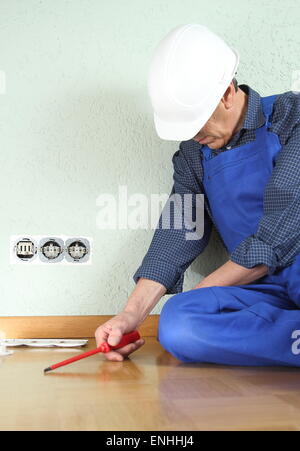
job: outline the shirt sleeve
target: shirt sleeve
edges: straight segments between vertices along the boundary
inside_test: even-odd
[[[203,203],[199,202],[199,195],[203,194],[203,189],[193,174],[181,148],[174,154],[172,159],[174,170],[173,179],[174,183],[168,199],[163,209],[149,248],[140,266],[135,273],[133,277],[135,284],[142,277],[156,281],[165,286],[167,290],[166,294],[174,294],[182,291],[185,271],[192,262],[205,248],[209,240],[212,228],[212,222],[205,209]],[[199,208],[202,208],[202,233],[197,236],[197,239],[191,239],[192,234],[197,233],[197,226],[192,227],[194,224],[186,219],[189,218],[194,222]],[[165,220],[169,218],[170,227],[166,227]],[[188,208],[185,200],[188,198]],[[187,194],[191,195],[186,197]]]
[[[237,246],[230,257],[231,260],[247,268],[251,268],[259,264],[264,264],[268,266],[268,274],[271,275],[277,270],[289,266],[300,251],[300,124],[296,124],[293,129],[291,135],[282,148],[277,159],[270,178],[267,184],[264,196],[264,206],[263,215],[259,223],[258,228],[256,233],[248,237]]]

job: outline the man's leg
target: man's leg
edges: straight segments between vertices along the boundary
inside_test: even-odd
[[[163,307],[160,317],[158,332],[158,338],[163,347],[178,359],[185,362],[206,362],[235,365],[267,366],[271,365],[300,366],[300,356],[292,352],[292,346],[296,339],[292,337],[294,331],[300,329],[300,311],[294,303],[283,296],[282,286],[260,285],[246,285],[244,286],[234,286],[201,288],[178,294],[170,298]],[[258,291],[255,287],[259,287],[264,291]]]

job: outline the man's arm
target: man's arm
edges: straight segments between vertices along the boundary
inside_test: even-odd
[[[133,291],[129,297],[126,305],[124,309],[124,312],[133,314],[137,319],[137,327],[143,322],[161,298],[167,291],[165,287],[161,284],[152,280],[140,278],[137,283]]]
[[[177,206],[171,209],[170,228],[161,227],[161,217],[148,251],[141,265],[133,276],[136,286],[130,295],[124,308],[120,313],[97,328],[95,334],[97,345],[105,341],[112,345],[118,344],[124,334],[138,328],[164,294],[174,294],[182,291],[183,275],[188,266],[205,248],[209,240],[212,224],[205,209],[204,216],[204,234],[201,238],[194,240],[186,239],[187,234],[194,233],[193,227],[188,228],[184,220],[184,204],[179,202]],[[201,172],[201,161],[198,153],[199,149],[193,149],[192,145],[186,149],[194,153],[195,164],[192,171],[181,148],[173,155],[174,175],[174,183],[171,194],[175,193],[180,195],[191,194],[192,204],[192,212],[196,212],[197,202],[196,194],[201,194],[202,190],[193,171]],[[109,360],[121,361],[145,343],[142,337],[141,339],[120,349],[106,353],[105,357]],[[182,228],[173,227],[180,217],[182,221]],[[190,216],[195,219],[195,214]],[[188,222],[188,227],[192,224]]]
[[[230,260],[224,264],[216,270],[203,279],[200,283],[195,286],[194,289],[199,288],[214,286],[220,286],[241,285],[248,284],[262,277],[268,273],[268,266],[264,265],[265,264],[255,266],[254,268],[248,269]]]

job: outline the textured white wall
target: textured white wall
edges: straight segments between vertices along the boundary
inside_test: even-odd
[[[264,95],[291,90],[292,71],[299,70],[300,18],[299,0],[252,0],[248,2],[233,0],[132,0],[25,0],[0,0],[0,70],[6,73],[6,94],[0,96],[1,232],[0,272],[1,284],[1,315],[94,314],[114,314],[121,308],[134,285],[132,275],[140,263],[153,235],[153,230],[122,230],[100,231],[96,224],[96,198],[103,192],[117,193],[119,185],[128,185],[128,193],[168,193],[172,183],[171,158],[178,144],[162,141],[155,134],[146,87],[147,70],[153,49],[161,38],[172,28],[183,23],[196,22],[204,24],[222,36],[241,53],[241,62],[237,78],[240,83],[247,83]],[[23,234],[55,234],[92,236],[94,241],[93,265],[84,267],[9,265],[9,236]],[[188,270],[185,285],[186,290],[225,261],[226,256],[214,234],[206,251]],[[161,311],[162,300],[153,313]]]

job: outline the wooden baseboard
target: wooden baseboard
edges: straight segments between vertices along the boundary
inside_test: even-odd
[[[31,316],[9,317],[0,317],[0,337],[7,338],[92,338],[97,327],[110,319],[113,315],[94,315],[90,316]],[[139,328],[141,335],[146,336],[156,336],[158,323],[159,315],[149,315]]]

